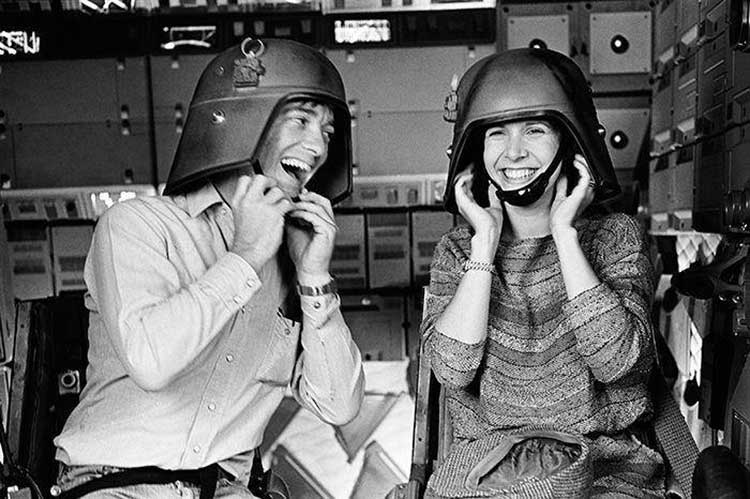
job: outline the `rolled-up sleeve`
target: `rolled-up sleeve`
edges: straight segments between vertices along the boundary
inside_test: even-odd
[[[301,342],[302,352],[297,362],[291,385],[293,393],[298,402],[326,422],[339,425],[347,423],[357,415],[364,395],[364,373],[362,367],[360,351],[354,342],[340,310],[340,300],[337,294],[332,293],[316,297],[301,296],[302,322]]]
[[[601,283],[567,301],[562,307],[577,339],[577,347],[596,379],[605,383],[615,382],[631,374],[646,376],[653,362],[653,332],[650,316],[650,310],[654,289],[654,274],[642,232],[636,221],[623,215],[614,217],[615,222],[599,230],[597,238],[601,243],[594,258],[594,266]]]
[[[261,286],[260,280],[250,265],[237,255],[230,253],[223,255],[204,274],[188,285],[181,285],[177,267],[169,259],[169,241],[160,223],[143,215],[130,202],[113,206],[98,221],[85,269],[86,282],[118,355],[127,372],[140,387],[147,390],[158,390],[169,384],[212,340],[239,309],[249,301]]]

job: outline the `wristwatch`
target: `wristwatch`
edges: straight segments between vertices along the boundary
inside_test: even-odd
[[[329,294],[334,294],[338,291],[334,280],[332,279],[325,284],[321,286],[308,286],[297,284],[297,289],[299,294],[303,296],[319,296]]]

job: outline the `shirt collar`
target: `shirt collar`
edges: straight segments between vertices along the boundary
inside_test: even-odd
[[[208,182],[204,186],[197,190],[189,192],[185,195],[186,203],[186,210],[191,217],[195,218],[207,209],[215,204],[224,202],[218,191],[212,182]]]

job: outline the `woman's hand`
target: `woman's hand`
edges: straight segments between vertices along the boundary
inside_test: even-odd
[[[575,220],[589,205],[594,199],[594,183],[589,172],[586,161],[582,155],[576,154],[573,161],[573,165],[579,172],[579,181],[568,196],[567,193],[569,179],[565,175],[561,175],[556,182],[556,190],[550,211],[550,227],[553,237],[557,232],[572,228]]]
[[[472,253],[471,258],[481,261],[489,262],[493,261],[501,233],[504,217],[502,204],[495,194],[496,188],[490,184],[488,195],[490,206],[486,208],[479,206],[474,199],[471,190],[473,179],[473,174],[467,173],[460,176],[456,182],[454,188],[456,203],[460,214],[467,220],[474,230],[474,236],[472,240]]]

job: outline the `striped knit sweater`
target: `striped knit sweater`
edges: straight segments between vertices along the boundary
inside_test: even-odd
[[[650,418],[652,409],[647,383],[654,356],[650,310],[654,287],[653,273],[642,231],[635,220],[621,213],[581,218],[576,224],[582,248],[601,284],[568,300],[555,245],[551,236],[500,243],[494,262],[500,274],[492,280],[487,339],[479,344],[465,344],[444,335],[433,326],[455,292],[463,274],[461,265],[469,258],[471,233],[467,226],[459,226],[443,236],[434,253],[422,327],[426,351],[438,380],[445,386],[455,440],[473,440],[495,432],[543,426],[590,437],[595,474],[595,491],[622,491],[639,498],[664,489],[660,456],[623,431]]]

